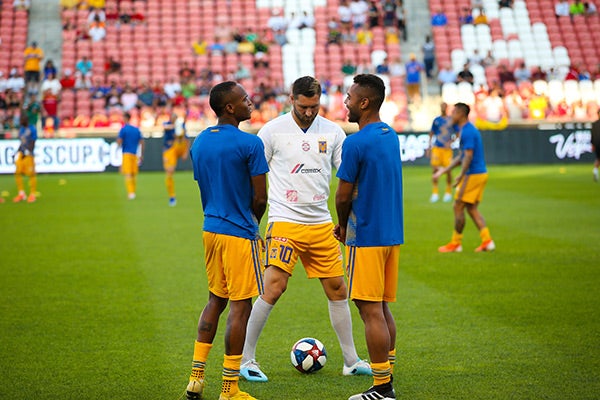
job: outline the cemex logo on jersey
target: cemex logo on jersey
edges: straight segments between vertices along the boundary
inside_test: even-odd
[[[294,168],[292,169],[290,173],[293,174],[320,174],[322,169],[320,168],[304,168],[305,164],[304,164],[298,163],[300,164],[296,164]]]

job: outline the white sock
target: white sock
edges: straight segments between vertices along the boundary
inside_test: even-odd
[[[594,167],[593,169],[593,173],[594,175],[598,175],[598,171],[599,171],[597,167]]]
[[[359,359],[354,344],[352,329],[352,322],[348,299],[337,301],[329,300],[329,314],[331,323],[336,334],[342,350],[345,366],[349,367],[356,363]]]
[[[255,359],[256,348],[259,337],[266,323],[273,306],[266,302],[259,296],[254,303],[248,322],[243,353],[242,364],[252,359]]]

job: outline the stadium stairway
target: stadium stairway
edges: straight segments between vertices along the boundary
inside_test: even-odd
[[[31,2],[29,17],[28,36],[28,44],[33,41],[37,41],[39,46],[45,53],[45,60],[52,59],[58,70],[61,71],[62,37],[61,33],[62,31],[59,2],[55,0],[36,0]]]

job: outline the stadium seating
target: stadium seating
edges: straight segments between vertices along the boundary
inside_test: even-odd
[[[0,58],[0,70],[7,76],[11,68],[15,67],[22,71],[24,61],[23,54],[27,44],[28,16],[27,12],[22,10],[14,10],[12,1],[4,1],[0,3],[0,51],[2,55]]]

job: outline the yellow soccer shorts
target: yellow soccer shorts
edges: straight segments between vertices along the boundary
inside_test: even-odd
[[[465,175],[458,184],[455,194],[455,199],[468,204],[476,204],[481,202],[486,184],[488,180],[488,173],[477,174]]]
[[[35,165],[34,158],[31,154],[26,156],[19,152],[15,159],[15,174],[22,175],[31,176],[35,175]]]
[[[138,158],[136,154],[127,153],[123,153],[121,169],[121,173],[125,175],[136,175],[139,170]]]
[[[446,167],[450,164],[452,160],[453,152],[451,148],[447,148],[437,147],[434,146],[431,150],[431,159],[430,163],[432,167],[436,168],[441,167]]]
[[[227,235],[208,232],[204,232],[203,237],[205,252],[205,260],[209,291],[219,297],[235,301],[248,299],[263,293],[264,286],[263,281],[263,270],[261,260],[261,243],[257,240],[253,240]]]
[[[348,291],[350,300],[395,302],[397,293],[398,266],[400,251],[400,245],[393,246],[373,247],[364,247],[346,246],[347,258]]]
[[[322,224],[310,225],[285,222],[271,222],[267,228],[266,241],[266,265],[277,267],[292,275],[295,265],[300,257],[308,278],[330,278],[344,275],[341,249],[339,244],[332,234],[334,225],[330,222]]]
[[[173,145],[168,149],[163,152],[163,165],[164,169],[173,168],[177,166],[178,159],[182,159],[185,155],[188,150],[187,144],[185,140],[181,141],[176,140]]]

